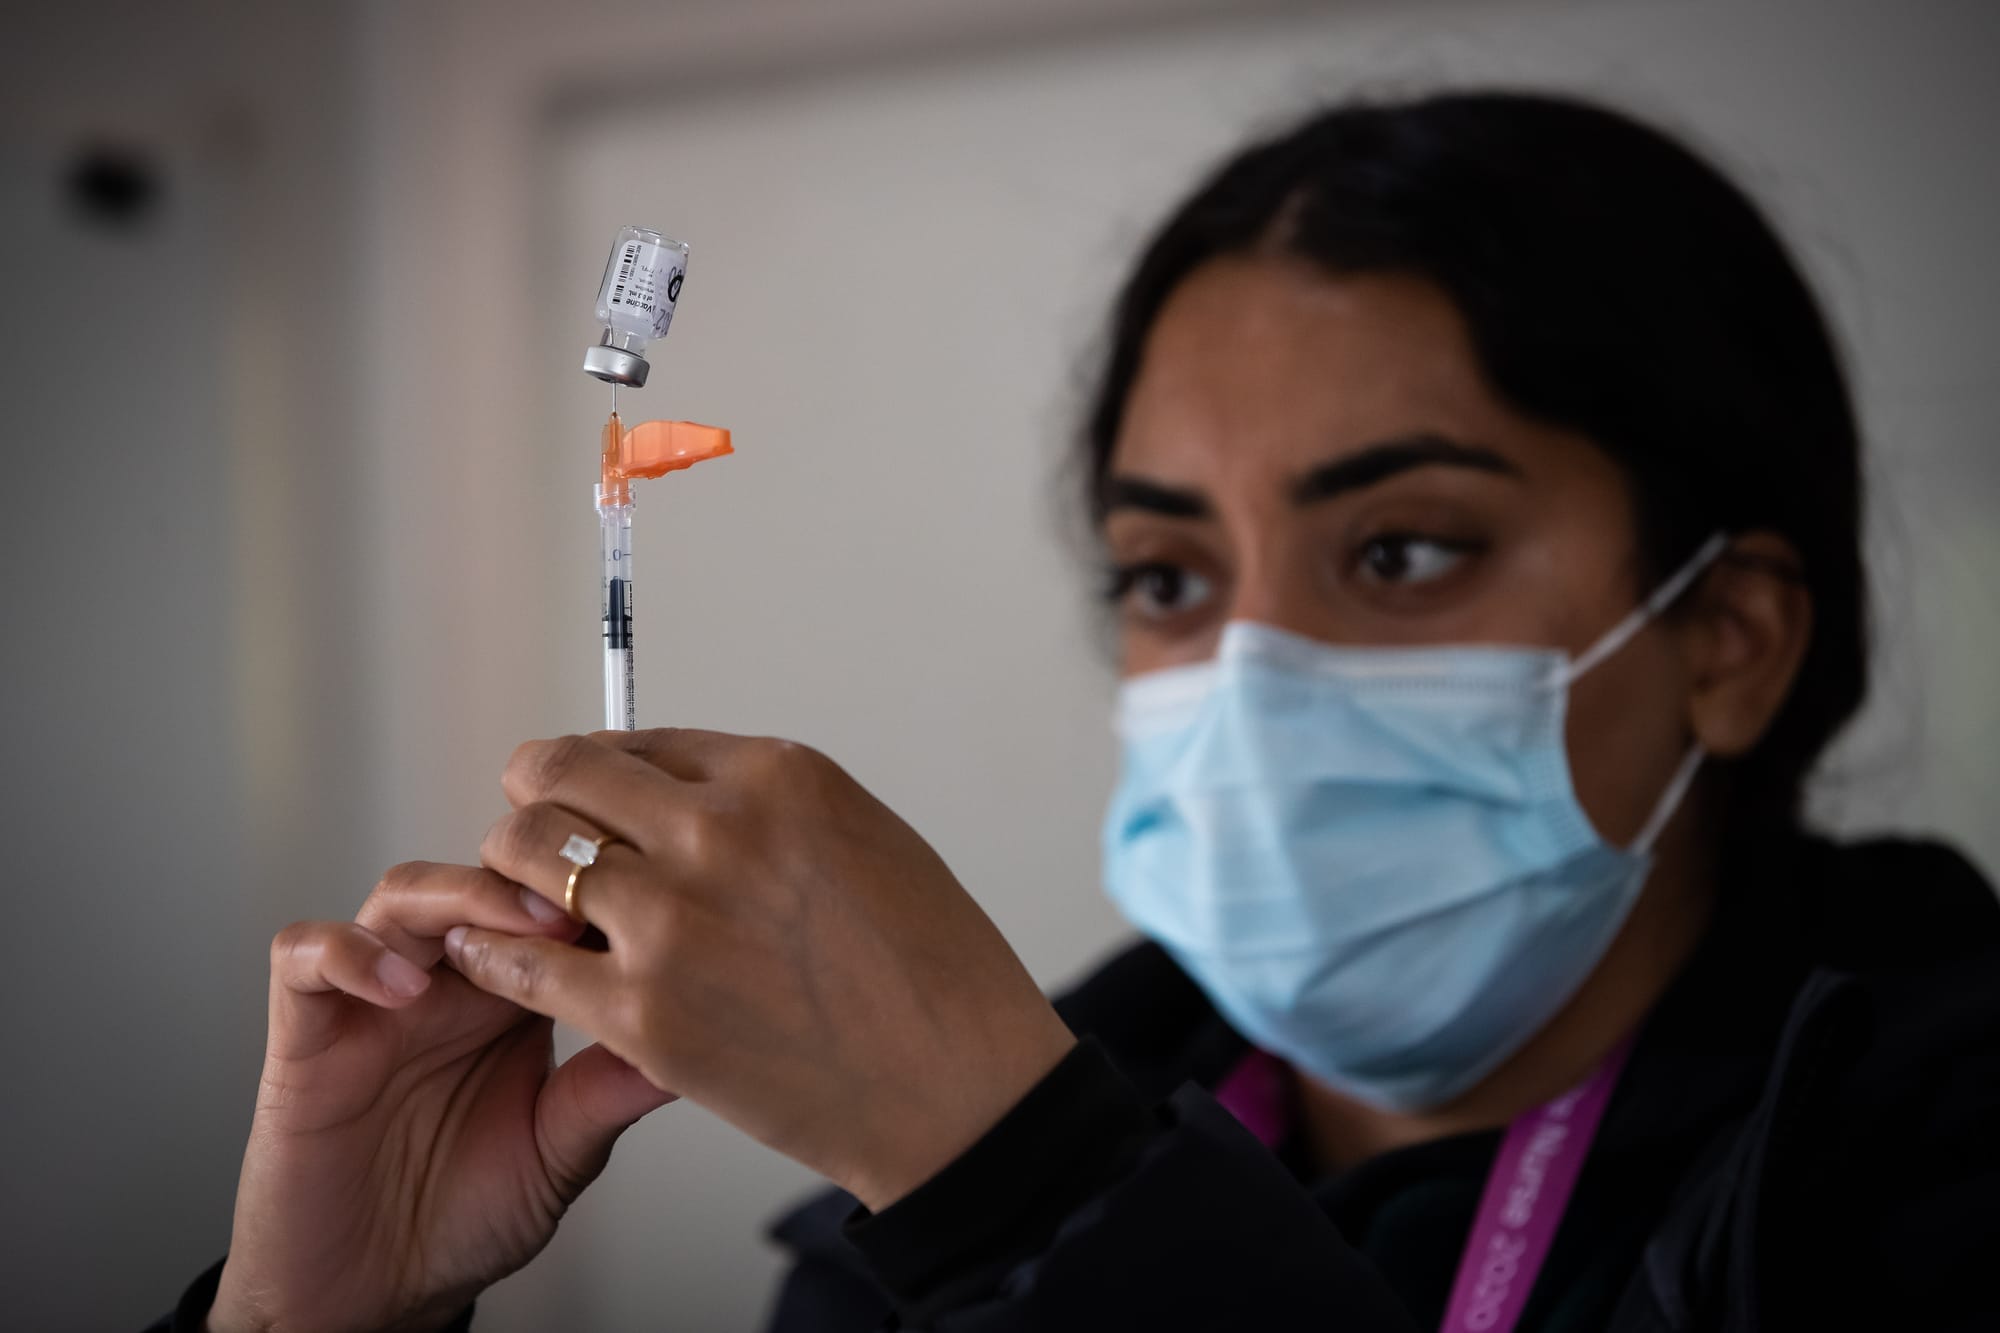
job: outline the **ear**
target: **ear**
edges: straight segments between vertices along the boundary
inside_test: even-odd
[[[1688,670],[1690,724],[1697,742],[1712,755],[1735,758],[1751,750],[1770,727],[1791,691],[1810,641],[1813,620],[1811,595],[1798,574],[1803,565],[1789,541],[1773,533],[1759,531],[1738,535],[1698,582],[1677,627]]]

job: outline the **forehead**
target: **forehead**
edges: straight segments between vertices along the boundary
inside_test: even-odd
[[[1390,274],[1331,276],[1299,259],[1245,255],[1212,261],[1188,277],[1172,294],[1150,330],[1113,453],[1112,470],[1210,486],[1227,473],[1297,473],[1351,449],[1421,429],[1502,449],[1535,428],[1501,403],[1486,384],[1463,319],[1440,287],[1418,277]]]

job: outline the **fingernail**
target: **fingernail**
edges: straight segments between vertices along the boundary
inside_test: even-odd
[[[523,909],[540,924],[549,924],[563,918],[565,914],[560,908],[530,889],[523,887],[519,891]]]
[[[383,985],[393,996],[408,998],[421,994],[430,984],[429,974],[398,954],[387,952],[380,956],[376,965],[377,974]]]
[[[464,940],[469,930],[466,925],[458,925],[451,928],[447,933],[444,941],[447,954],[455,960],[460,956]]]

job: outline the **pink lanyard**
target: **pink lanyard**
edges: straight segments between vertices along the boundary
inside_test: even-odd
[[[1487,1180],[1457,1275],[1441,1333],[1504,1333],[1515,1328],[1550,1249],[1630,1048],[1621,1044],[1579,1087],[1512,1121]]]
[[[1615,1049],[1579,1087],[1512,1121],[1491,1168],[1461,1261],[1441,1333],[1506,1333],[1515,1328],[1547,1255],[1630,1049],[1628,1042]],[[1286,1133],[1285,1094],[1288,1072],[1282,1061],[1254,1047],[1216,1089],[1216,1098],[1268,1146],[1276,1146]]]

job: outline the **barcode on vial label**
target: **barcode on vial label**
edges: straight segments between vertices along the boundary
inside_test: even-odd
[[[616,304],[620,302],[640,251],[640,246],[636,241],[628,245],[618,273],[618,279],[611,298],[611,303]]]

